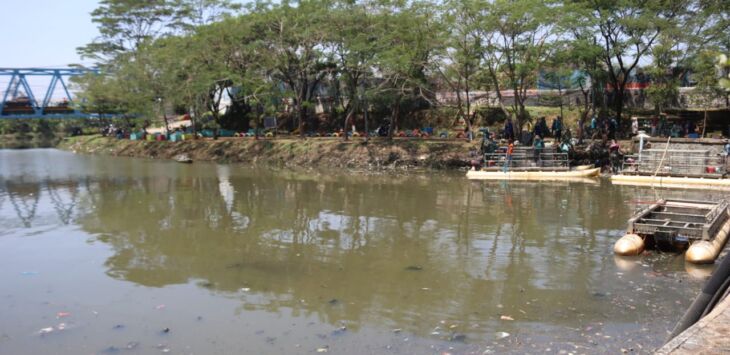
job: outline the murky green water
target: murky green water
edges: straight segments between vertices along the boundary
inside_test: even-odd
[[[700,288],[705,270],[687,269],[681,255],[651,253],[640,258],[615,259],[611,249],[633,211],[658,196],[683,195],[600,183],[469,183],[459,174],[425,174],[405,176],[279,171],[199,163],[188,165],[146,160],[81,156],[54,150],[0,151],[0,354],[77,354],[110,353],[131,354],[316,353],[318,349],[338,354],[525,353],[582,353],[615,352],[623,348],[645,353],[660,345]],[[721,195],[694,192],[683,197],[714,199]]]

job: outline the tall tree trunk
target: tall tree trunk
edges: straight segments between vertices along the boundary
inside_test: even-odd
[[[299,137],[304,139],[305,135],[304,131],[305,127],[305,122],[307,119],[307,109],[304,107],[302,107],[302,111],[300,112],[299,127],[298,126],[299,133]]]
[[[165,108],[164,101],[161,100],[160,103],[160,107],[162,112],[164,124],[165,126],[165,134],[168,135],[170,130],[169,127],[169,122],[168,117],[167,117]]]
[[[389,127],[388,136],[388,140],[392,140],[396,126],[398,121],[398,117],[400,113],[400,106],[401,96],[399,95],[396,100],[391,109],[391,122]]]
[[[351,106],[351,109],[347,110],[347,112],[344,119],[343,128],[343,140],[346,141],[348,140],[348,127],[350,122],[352,122],[352,118],[354,114],[355,110],[354,106]]]
[[[369,129],[369,122],[368,124],[369,119],[368,108],[367,98],[364,94],[363,97],[363,116],[364,122],[365,138],[365,142],[368,142],[370,134]]]
[[[475,134],[473,130],[473,126],[471,110],[470,93],[470,89],[468,83],[468,76],[465,80],[465,99],[466,107],[465,120],[467,124],[467,128],[469,133],[467,137],[469,141],[472,141]]]
[[[255,134],[254,137],[255,140],[259,140],[260,134],[260,130],[262,125],[263,117],[263,113],[256,115],[256,126],[254,134]]]
[[[527,120],[527,114],[524,103],[523,99],[519,96],[514,96],[517,104],[517,111],[518,113],[516,122],[517,124],[513,126],[514,130],[515,138],[519,141],[521,137],[521,132],[524,125]]]
[[[299,131],[299,136],[300,138],[304,138],[304,123],[306,115],[305,110],[306,110],[303,104],[301,99],[298,99],[297,102],[296,106],[298,119],[298,126],[297,130]]]
[[[625,88],[625,84],[620,84],[615,91],[616,95],[614,99],[614,106],[616,115],[616,119],[617,123],[616,132],[621,131],[622,120],[622,116],[624,103],[624,96],[626,91]]]

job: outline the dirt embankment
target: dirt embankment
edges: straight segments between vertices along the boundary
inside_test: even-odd
[[[56,147],[63,138],[62,136],[56,135],[49,135],[37,134],[14,134],[0,135],[0,149],[17,149]]]
[[[98,136],[84,136],[64,139],[59,148],[79,153],[162,159],[173,159],[180,154],[184,154],[196,161],[212,161],[226,163],[245,163],[286,166],[362,169],[376,170],[383,169],[410,169],[414,168],[451,169],[469,166],[471,159],[478,159],[478,142],[447,140],[399,139],[391,141],[376,138],[367,143],[361,138],[344,142],[341,138],[283,139],[263,139],[257,141],[251,138],[231,138],[215,140],[206,139],[178,142],[165,141],[161,142],[120,140]]]

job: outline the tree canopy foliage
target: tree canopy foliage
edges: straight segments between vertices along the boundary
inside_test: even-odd
[[[518,128],[532,119],[526,107],[529,90],[535,88],[541,74],[563,86],[579,87],[585,98],[582,119],[597,111],[623,118],[623,96],[630,74],[639,66],[648,67],[658,83],[652,94],[659,105],[671,105],[682,72],[671,68],[707,70],[708,53],[728,53],[728,1],[724,0],[444,0],[323,0],[257,1],[241,7],[226,0],[103,0],[91,16],[102,36],[79,50],[82,55],[98,60],[106,76],[81,78],[85,105],[102,113],[111,111],[160,116],[169,106],[198,118],[207,114],[220,124],[244,127],[259,125],[262,117],[286,110],[291,111],[291,129],[303,134],[317,129],[322,124],[349,129],[363,110],[377,112],[390,119],[390,135],[405,117],[414,117],[424,110],[449,109],[455,119],[463,119],[470,128],[475,122],[475,92],[490,92],[481,101],[516,119]],[[221,100],[224,95],[231,96],[237,117],[221,115]],[[332,113],[324,124],[313,108],[318,104],[330,104]],[[611,102],[603,102],[605,90],[613,93]],[[452,93],[456,100],[445,100],[443,93]]]

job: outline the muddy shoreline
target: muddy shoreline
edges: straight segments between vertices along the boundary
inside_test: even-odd
[[[472,160],[478,159],[478,141],[433,140],[413,139],[397,139],[393,141],[382,139],[375,139],[365,142],[362,138],[346,141],[336,138],[315,138],[305,139],[291,138],[254,140],[253,138],[222,138],[217,140],[205,139],[178,142],[160,141],[141,141],[121,140],[96,135],[66,138],[58,144],[58,148],[76,153],[157,159],[172,159],[184,153],[194,161],[206,161],[224,163],[242,163],[275,166],[333,168],[373,170],[397,170],[426,169],[447,170],[464,169],[470,166]]]

